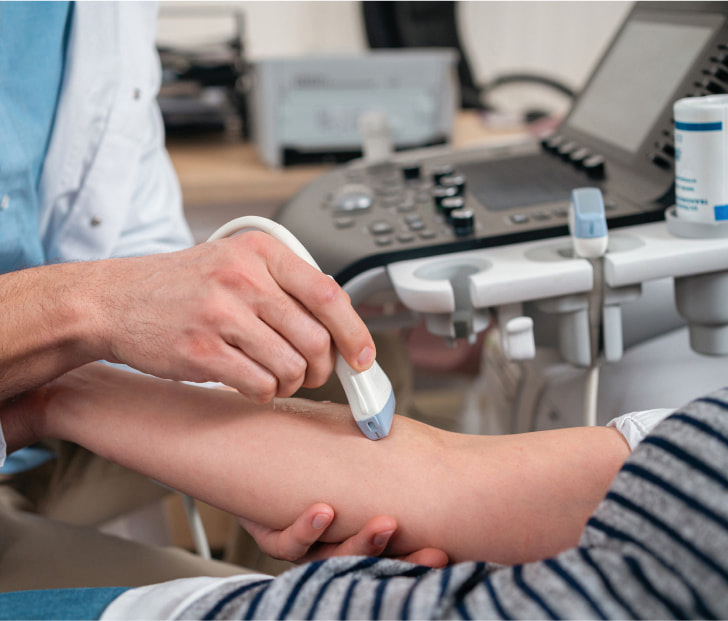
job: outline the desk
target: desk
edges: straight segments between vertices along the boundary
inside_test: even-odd
[[[272,216],[278,207],[316,177],[330,169],[333,165],[301,165],[278,169],[269,168],[261,162],[253,144],[224,137],[196,137],[192,138],[169,138],[167,147],[181,183],[186,213],[196,239],[202,241],[221,225],[237,216],[250,215]],[[454,148],[466,148],[518,135],[519,131],[513,127],[498,129],[488,128],[481,121],[479,113],[465,110],[456,117],[453,134]]]
[[[201,138],[168,139],[167,147],[182,185],[185,206],[193,208],[219,205],[256,203],[286,200],[301,188],[330,167],[325,165],[307,165],[278,169],[269,168],[260,161],[254,145],[237,139],[227,139],[223,137]]]

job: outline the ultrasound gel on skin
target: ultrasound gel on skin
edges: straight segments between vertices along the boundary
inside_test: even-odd
[[[675,188],[677,216],[681,219],[711,223],[721,221],[728,221],[728,95],[712,95],[701,97],[694,97],[678,100],[673,107],[675,126],[674,132],[676,160],[675,169]]]

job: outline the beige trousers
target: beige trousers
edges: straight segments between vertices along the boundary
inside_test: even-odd
[[[207,560],[179,548],[151,546],[100,533],[95,526],[160,498],[169,492],[146,478],[100,458],[74,445],[57,443],[53,448],[60,457],[35,470],[0,481],[0,592],[48,588],[115,586],[139,586],[178,578],[204,575],[225,576],[246,572],[243,568],[231,564]]]

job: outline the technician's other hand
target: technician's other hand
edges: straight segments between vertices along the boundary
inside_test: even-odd
[[[102,343],[100,358],[122,363],[164,378],[197,382],[216,381],[231,386],[255,402],[264,403],[275,397],[291,396],[300,386],[315,387],[322,385],[333,371],[334,345],[352,367],[360,372],[371,366],[375,353],[372,337],[351,305],[348,295],[328,276],[311,267],[280,242],[263,232],[250,232],[203,244],[180,252],[98,262],[91,292],[101,321],[93,327]]]
[[[319,540],[334,518],[334,511],[330,506],[323,503],[316,503],[304,511],[293,524],[284,530],[274,530],[243,518],[238,518],[238,522],[254,539],[263,552],[275,558],[301,563],[317,560],[334,556],[380,556],[385,552],[387,545],[397,528],[397,520],[388,516],[378,516],[371,519],[366,523],[360,532],[341,543],[320,543]],[[400,558],[406,561],[435,568],[447,565],[449,559],[443,551],[433,548],[426,548]]]

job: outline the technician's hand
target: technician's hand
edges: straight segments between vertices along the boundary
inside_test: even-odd
[[[381,556],[384,552],[397,527],[396,519],[388,516],[378,516],[369,520],[359,533],[340,543],[318,543],[320,539],[334,518],[334,511],[330,506],[323,503],[317,503],[305,510],[290,527],[280,531],[271,529],[246,519],[238,518],[239,523],[254,539],[263,552],[275,558],[301,563],[317,560],[334,556]],[[433,548],[426,548],[400,558],[406,561],[435,568],[447,566],[449,559],[443,551]]]
[[[373,340],[344,292],[333,279],[308,265],[280,242],[263,232],[250,232],[203,244],[179,252],[99,262],[95,294],[102,297],[101,329],[105,343],[101,357],[165,378],[198,382],[215,381],[231,386],[257,403],[292,395],[300,386],[317,387],[324,383],[332,373],[334,344],[352,368],[362,371],[370,367],[375,355]]]

